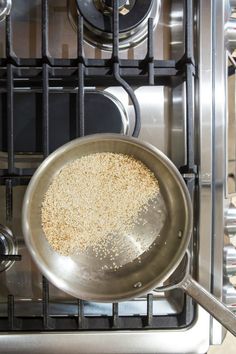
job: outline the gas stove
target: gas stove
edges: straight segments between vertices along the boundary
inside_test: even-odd
[[[24,194],[31,177],[44,158],[61,145],[79,136],[104,132],[112,132],[135,136],[154,145],[168,156],[181,172],[191,195],[194,209],[194,227],[190,250],[193,256],[192,272],[201,284],[234,309],[236,301],[234,291],[225,275],[232,274],[232,253],[236,252],[231,246],[224,246],[224,228],[230,236],[235,233],[235,210],[230,201],[234,186],[235,151],[227,150],[227,142],[235,123],[230,93],[235,70],[235,62],[226,45],[233,42],[225,34],[225,25],[236,5],[227,1],[151,0],[119,0],[116,10],[113,1],[103,0],[24,0],[12,1],[2,0],[0,6],[0,202],[0,345],[4,353],[52,353],[148,353],[206,353],[210,344],[220,344],[226,334],[222,327],[180,290],[158,293],[152,292],[146,296],[117,304],[90,303],[67,295],[52,285],[42,276],[30,257],[23,238],[21,224],[21,211]],[[113,27],[112,20],[114,11],[119,11],[119,21]],[[223,127],[228,127],[225,135]],[[225,209],[227,223],[225,228]]]

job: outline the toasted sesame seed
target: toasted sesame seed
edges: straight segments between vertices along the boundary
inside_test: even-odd
[[[45,195],[42,205],[42,226],[48,242],[55,251],[65,256],[75,255],[81,253],[87,253],[92,250],[97,258],[103,261],[102,269],[120,268],[117,258],[129,251],[123,247],[123,239],[133,228],[138,221],[140,212],[147,213],[149,202],[155,199],[159,192],[158,182],[154,174],[140,161],[130,156],[122,154],[105,152],[87,155],[66,164],[54,178]],[[109,258],[112,263],[108,265],[104,264]]]

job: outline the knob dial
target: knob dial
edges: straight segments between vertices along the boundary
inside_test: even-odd
[[[236,10],[236,0],[229,0],[229,4],[231,8],[232,11]]]
[[[229,277],[234,276],[236,275],[236,248],[232,245],[228,245],[224,247],[224,275]]]
[[[236,290],[235,288],[231,283],[227,282],[223,287],[223,300],[226,305],[231,311],[236,312]]]
[[[231,203],[226,213],[225,218],[225,233],[230,237],[234,237],[236,234],[236,207]]]
[[[227,23],[226,28],[227,32],[226,30],[227,35],[226,36],[227,42],[227,46],[230,52],[232,53],[236,48],[236,22],[235,18],[230,18],[228,22]]]

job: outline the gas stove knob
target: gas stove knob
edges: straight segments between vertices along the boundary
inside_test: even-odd
[[[224,275],[229,277],[234,276],[236,276],[236,248],[232,245],[228,245],[224,247]]]
[[[229,237],[233,237],[236,236],[236,207],[231,203],[226,213],[225,218],[225,232]]]
[[[229,5],[231,9],[231,10],[233,13],[236,9],[236,0],[229,0]]]
[[[236,313],[236,290],[234,286],[230,283],[226,283],[223,287],[223,301],[225,304],[231,311]]]
[[[226,4],[226,8],[225,6],[226,12],[226,19],[234,17],[233,15],[235,14],[236,10],[236,0],[228,0]]]
[[[230,18],[227,23],[226,26],[226,41],[228,50],[232,53],[233,53],[236,48],[236,22],[235,18]]]

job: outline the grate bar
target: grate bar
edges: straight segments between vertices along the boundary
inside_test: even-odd
[[[194,64],[193,45],[194,41],[193,28],[193,1],[191,0],[185,0],[185,54],[187,61],[188,62]]]
[[[118,0],[114,0],[113,5],[113,49],[112,53],[113,69],[114,76],[118,83],[122,86],[129,96],[133,104],[135,112],[135,123],[134,130],[132,135],[136,137],[138,136],[141,128],[140,109],[138,101],[133,90],[129,85],[120,75],[119,53],[119,19]]]
[[[113,1],[113,50],[111,59],[88,59],[84,57],[83,48],[83,17],[78,14],[78,30],[77,35],[78,49],[77,58],[69,59],[61,59],[51,58],[49,54],[48,34],[49,28],[49,0],[42,0],[42,58],[17,58],[12,48],[12,28],[10,15],[6,20],[6,58],[0,59],[0,92],[6,92],[7,102],[6,110],[7,116],[8,170],[0,170],[0,184],[6,186],[6,217],[9,222],[12,217],[12,198],[13,186],[23,184],[27,185],[35,169],[15,168],[16,153],[14,146],[14,121],[13,110],[14,92],[21,86],[29,92],[31,88],[39,90],[40,98],[42,97],[42,128],[43,153],[45,157],[50,153],[49,116],[49,95],[51,88],[64,87],[76,92],[76,136],[84,136],[84,86],[98,86],[121,85],[127,92],[134,107],[136,118],[133,135],[138,136],[141,127],[139,104],[131,85],[155,85],[173,86],[186,80],[187,84],[187,106],[188,164],[187,168],[193,167],[194,161],[193,131],[194,125],[193,95],[194,79],[193,52],[192,1],[185,0],[185,48],[186,52],[182,61],[177,63],[173,60],[153,60],[153,19],[148,19],[148,40],[147,55],[145,59],[139,60],[119,59],[119,23],[118,0]],[[7,302],[8,306],[8,317],[0,318],[1,330],[18,330],[18,320],[22,325],[21,330],[79,330],[106,330],[154,328],[178,328],[186,326],[192,319],[192,302],[187,299],[188,318],[185,313],[181,315],[159,316],[153,316],[153,297],[151,293],[147,297],[147,311],[146,315],[119,316],[119,306],[116,302],[112,304],[112,315],[105,315],[88,317],[84,315],[86,303],[82,300],[78,300],[78,316],[50,316],[50,305],[49,282],[43,276],[42,281],[42,314],[31,318],[23,317],[15,317],[15,301],[13,295],[9,295]],[[21,255],[1,255],[0,260],[21,260]]]
[[[148,23],[148,50],[147,54],[148,64],[148,71],[149,85],[154,85],[154,63],[153,44],[153,18],[149,18]]]
[[[9,330],[13,330],[14,328],[14,299],[13,295],[8,295],[8,320]]]
[[[21,325],[22,323],[21,319],[16,318],[15,315],[15,305],[14,296],[12,295],[8,295],[7,301],[8,321],[8,330],[14,330],[21,329]]]
[[[113,303],[112,306],[112,327],[114,328],[118,328],[119,326],[119,304],[117,303]]]
[[[20,261],[22,257],[21,255],[11,255],[7,254],[5,255],[0,255],[0,261]]]
[[[13,109],[13,69],[12,64],[7,64],[7,138],[8,144],[7,142],[8,154],[8,170],[9,174],[15,173],[14,172],[14,130]]]
[[[42,57],[43,61],[42,68],[43,90],[42,99],[42,120],[43,148],[43,152],[45,158],[49,155],[49,86],[49,82],[48,59],[48,0],[42,0]]]
[[[13,63],[17,65],[19,61],[19,58],[17,58],[13,50],[12,45],[13,42],[12,37],[12,25],[11,14],[11,10],[10,13],[7,17],[6,15],[6,51],[7,63]]]
[[[43,85],[42,104],[42,122],[43,142],[43,152],[45,158],[49,155],[49,98],[48,79],[48,64],[43,63]]]
[[[187,138],[187,147],[186,151],[187,155],[187,170],[192,172],[195,168],[194,153],[194,97],[193,99],[194,91],[194,78],[191,64],[187,64],[186,71],[186,83],[187,87],[186,92],[186,104],[187,122],[186,126]]]
[[[42,277],[43,293],[42,309],[43,313],[43,326],[46,330],[48,327],[48,313],[49,295],[49,285],[47,280],[44,276]]]
[[[85,321],[86,319],[84,315],[84,301],[80,299],[78,301],[78,324],[77,322],[78,329],[85,329],[86,327],[86,323]]]
[[[78,15],[78,27],[77,25],[78,31],[77,35],[78,37],[78,90],[76,102],[76,137],[80,136],[84,136],[85,132],[84,121],[84,68],[83,47],[83,17],[80,15]]]
[[[7,222],[10,222],[12,220],[13,210],[13,202],[12,185],[12,180],[10,179],[6,179],[5,183],[6,185],[6,218]]]
[[[42,0],[42,58],[47,61],[48,61],[48,0]]]
[[[43,328],[46,329],[53,329],[54,325],[53,327],[54,322],[52,318],[50,318],[49,313],[49,283],[47,279],[43,276],[42,279],[42,303],[43,321]]]
[[[153,294],[148,294],[147,297],[147,327],[152,326],[153,322]]]

